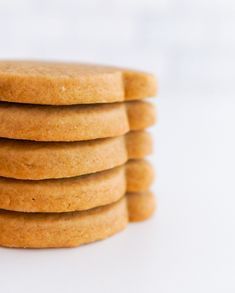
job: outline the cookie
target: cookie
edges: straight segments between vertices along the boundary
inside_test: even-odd
[[[124,229],[128,223],[128,214],[126,202],[126,198],[124,197],[117,202],[109,205],[82,212],[58,213],[53,214],[33,213],[24,213],[0,210],[0,246],[26,248],[40,248],[63,247],[73,247],[103,239],[108,237]]]
[[[128,159],[137,158],[142,158],[152,152],[152,145],[151,136],[145,131],[131,132],[124,136],[80,142],[35,142],[4,139],[0,139],[0,176],[19,179],[28,179],[35,180],[55,178],[62,178],[79,176],[105,170],[124,164]]]
[[[98,138],[103,138],[119,136],[124,134],[132,130],[139,130],[144,129],[154,124],[155,120],[155,113],[153,105],[149,103],[141,101],[131,101],[133,102],[120,103],[89,105],[57,106],[37,105],[33,105],[9,103],[4,102],[0,103],[0,137],[7,138],[41,141],[73,141],[90,140]]]
[[[127,192],[137,192],[144,191],[148,190],[152,183],[153,183],[154,177],[154,170],[152,166],[147,160],[142,159],[139,159],[135,160],[129,160],[127,164],[126,165],[127,188]]]
[[[131,130],[141,130],[151,126],[155,124],[157,119],[156,116],[156,110],[155,106],[151,103],[142,101],[132,101],[130,102],[125,102],[125,103],[127,110],[130,129]]]
[[[151,217],[155,211],[156,209],[156,203],[154,195],[150,192],[146,191],[144,192],[128,193],[127,196],[128,207],[129,221],[134,222],[143,221]]]
[[[19,180],[0,177],[0,209],[24,212],[65,212],[87,210],[95,207],[102,206],[112,203],[120,199],[127,192],[139,191],[147,190],[150,186],[153,180],[153,168],[146,160],[130,160],[125,165],[108,170],[87,175],[64,179],[60,179],[38,180],[34,181],[30,180]]]
[[[143,158],[152,153],[153,145],[152,138],[150,134],[148,132],[144,131],[130,131],[125,137],[126,147],[128,154],[128,158],[131,159],[138,159]]]
[[[29,61],[0,61],[0,101],[35,104],[61,105],[84,104],[104,103],[117,102],[127,100],[140,99],[155,95],[156,91],[156,82],[153,75],[137,71],[104,66],[84,64],[60,63]]]

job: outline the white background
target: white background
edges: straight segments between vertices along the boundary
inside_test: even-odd
[[[0,249],[0,292],[6,293],[49,292],[153,292],[163,293],[235,292],[235,151],[235,91],[234,87],[235,43],[235,2],[231,0],[106,0],[84,1],[60,0],[56,1],[34,0],[24,0],[18,1],[0,0],[0,58],[15,58],[48,59],[85,61],[126,66],[152,71],[158,76],[160,87],[157,103],[159,115],[159,125],[152,130],[156,148],[155,154],[152,158],[158,175],[153,189],[158,197],[159,207],[156,216],[147,222],[130,225],[127,230],[107,240],[75,249],[45,250],[22,250]]]

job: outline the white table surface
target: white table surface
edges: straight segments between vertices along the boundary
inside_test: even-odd
[[[156,150],[153,161],[159,175],[153,189],[158,197],[159,207],[156,217],[146,222],[129,225],[127,230],[107,240],[75,249],[37,250],[0,249],[0,293],[53,292],[155,292],[162,293],[235,292],[235,189],[234,185],[235,147],[234,128],[235,122],[233,97],[183,96],[179,97],[167,96],[158,100],[159,116],[159,125],[153,131],[155,140]]]

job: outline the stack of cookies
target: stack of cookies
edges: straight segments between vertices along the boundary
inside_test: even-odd
[[[151,216],[155,208],[155,202],[152,193],[148,191],[153,179],[153,168],[144,158],[152,152],[152,139],[145,129],[155,123],[155,113],[153,105],[141,99],[155,95],[156,87],[154,76],[146,73],[110,67],[80,64],[48,63],[44,62],[2,61],[0,65],[0,216],[0,246],[42,248],[51,247],[72,247],[106,238],[125,228],[129,221],[141,221]]]

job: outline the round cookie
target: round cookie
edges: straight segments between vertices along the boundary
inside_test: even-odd
[[[148,132],[144,131],[130,131],[125,137],[126,144],[126,148],[128,153],[128,158],[131,159],[139,159],[143,158],[152,153],[153,149],[153,144],[151,135]]]
[[[143,158],[151,152],[152,148],[151,136],[147,132],[141,131],[129,132],[126,136],[111,138],[80,142],[35,142],[14,140],[0,139],[0,176],[19,179],[28,179],[35,180],[55,178],[62,178],[78,176],[105,170],[124,164],[128,158]]]
[[[79,211],[86,210],[112,203],[120,199],[126,193],[126,185],[125,166],[120,166],[109,170],[103,171],[92,174],[69,178],[61,179],[33,180],[20,180],[0,177],[0,209],[23,212],[42,212],[47,213]]]
[[[151,103],[142,101],[132,101],[130,102],[125,102],[125,104],[127,109],[129,124],[130,126],[130,130],[141,130],[151,126],[155,124],[156,122],[156,110],[155,106]]]
[[[153,75],[137,71],[104,66],[74,63],[61,63],[30,61],[0,61],[0,101],[35,104],[61,105],[84,104],[104,103],[117,102],[127,100],[139,99],[155,95],[156,91],[156,82]]]
[[[29,248],[73,247],[103,239],[108,237],[122,230],[127,226],[128,220],[128,215],[126,203],[126,199],[125,197],[117,202],[106,206],[82,212],[60,213],[53,214],[33,213],[24,213],[0,210],[0,246],[10,247]]]
[[[144,160],[130,160],[125,165],[108,170],[92,174],[64,179],[60,179],[38,180],[34,181],[30,180],[19,180],[0,177],[0,209],[24,212],[65,212],[87,210],[92,208],[109,204],[118,200],[127,192],[147,190],[152,182],[153,172],[152,166]],[[141,178],[140,174],[144,175]]]
[[[154,170],[152,166],[147,160],[141,159],[132,159],[131,161],[130,159],[126,165],[127,191],[128,192],[137,192],[144,191],[148,190],[152,183],[153,183],[154,177]]]
[[[147,191],[146,192],[142,192],[130,193],[127,194],[128,210],[129,216],[129,221],[134,222],[143,221],[151,217],[155,211],[156,209],[156,201],[154,196],[151,192]]]
[[[56,106],[40,105],[33,105],[10,103],[4,102],[0,103],[0,137],[7,138],[28,140],[41,141],[78,141],[119,136],[124,134],[132,130],[139,130],[147,128],[155,123],[155,111],[154,106],[149,103],[141,101],[131,101],[133,102],[120,103],[88,105]]]

